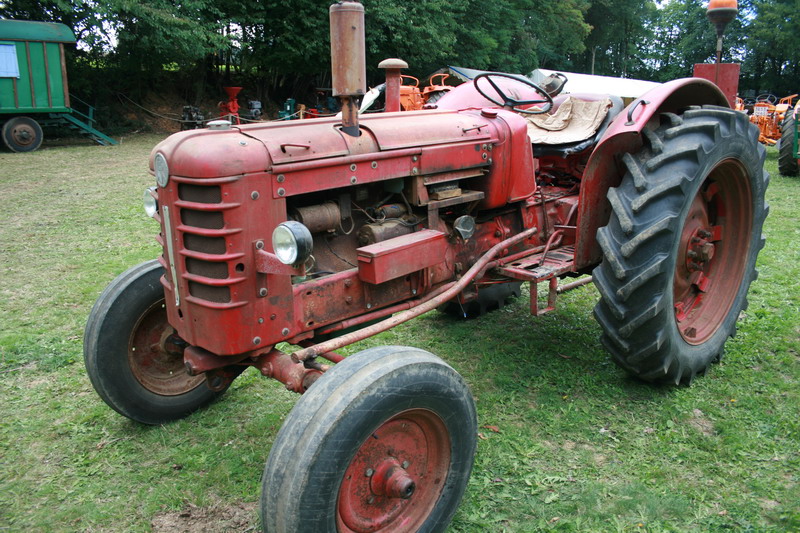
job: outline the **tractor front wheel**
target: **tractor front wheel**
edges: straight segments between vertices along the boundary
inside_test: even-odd
[[[797,140],[796,119],[793,115],[793,110],[786,111],[786,116],[781,125],[781,137],[778,143],[778,163],[779,173],[784,176],[797,176],[800,171],[800,162],[795,152],[795,148]]]
[[[5,145],[13,152],[27,152],[34,151],[40,147],[43,139],[43,132],[41,127],[36,120],[29,117],[22,116],[12,118],[4,123],[2,129],[2,139]]]
[[[592,275],[602,297],[594,313],[603,330],[603,342],[619,365],[642,380],[678,382],[690,380],[720,357],[726,340],[735,334],[735,324],[742,310],[747,307],[746,293],[756,276],[755,261],[763,245],[762,226],[768,210],[764,198],[769,177],[763,168],[765,150],[758,142],[758,132],[745,115],[729,109],[709,106],[687,110],[682,116],[664,113],[660,127],[644,132],[645,147],[635,155],[627,154],[622,158],[628,170],[619,187],[609,189],[608,197],[613,212],[608,225],[598,231],[597,238],[605,257]]]
[[[205,375],[189,376],[185,370],[180,339],[174,338],[174,331],[167,321],[163,288],[160,281],[164,268],[156,261],[150,261],[132,268],[117,277],[101,294],[90,313],[84,336],[84,356],[86,369],[93,386],[102,399],[117,412],[133,420],[147,424],[158,424],[182,418],[221,394],[208,389]]]
[[[262,479],[261,513],[264,530],[271,533],[295,533],[313,531],[360,533],[438,532],[444,530],[451,520],[466,488],[474,458],[477,427],[475,406],[465,382],[450,366],[428,352],[408,347],[387,346],[369,349],[349,357],[329,371],[310,388],[289,414],[274,443]]]

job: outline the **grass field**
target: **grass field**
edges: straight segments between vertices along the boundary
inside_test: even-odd
[[[527,296],[480,320],[462,324],[434,312],[346,351],[387,343],[414,345],[439,354],[466,377],[477,401],[480,431],[478,454],[467,494],[449,531],[455,532],[612,531],[800,531],[800,179],[778,177],[775,150],[770,148],[767,166],[772,178],[767,195],[772,210],[766,224],[767,245],[759,257],[760,278],[751,288],[749,309],[741,316],[738,336],[728,344],[724,360],[690,387],[651,387],[631,379],[611,363],[598,341],[599,330],[590,313],[598,294],[592,285],[560,297],[558,312],[539,318],[529,316]],[[255,531],[261,472],[272,442],[295,397],[251,369],[237,380],[222,400],[178,423],[146,428],[117,415],[94,394],[82,364],[82,332],[89,309],[103,288],[122,270],[158,255],[155,223],[141,212],[142,191],[154,181],[146,172],[148,152],[160,139],[155,136],[136,136],[115,147],[52,145],[32,154],[0,154],[0,531]]]

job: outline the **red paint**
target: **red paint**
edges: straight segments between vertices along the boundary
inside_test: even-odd
[[[358,249],[359,278],[369,283],[379,284],[426,268],[444,261],[447,243],[443,233],[432,230],[422,230],[417,232],[370,245]]]
[[[697,345],[706,341],[716,332],[724,317],[729,311],[737,291],[741,284],[748,252],[746,239],[741,238],[752,225],[752,197],[742,168],[734,161],[724,161],[711,171],[692,202],[680,239],[673,288],[674,310],[678,329],[686,342]]]
[[[397,533],[418,530],[433,509],[443,490],[450,466],[450,438],[443,421],[433,412],[423,409],[412,409],[394,416],[384,422],[363,441],[343,475],[337,506],[337,530],[344,533]]]
[[[695,64],[693,75],[697,78],[702,78],[710,81],[716,84],[725,96],[728,102],[729,107],[734,107],[738,91],[740,72],[740,65],[736,63],[720,63],[718,64]]]

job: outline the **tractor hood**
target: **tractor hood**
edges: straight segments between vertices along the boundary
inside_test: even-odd
[[[295,164],[312,164],[316,161],[343,157],[462,142],[485,143],[497,138],[498,119],[490,120],[474,110],[465,112],[426,110],[423,111],[373,114],[361,116],[361,137],[351,137],[341,131],[341,122],[338,118],[286,121],[233,126],[224,130],[202,129],[174,134],[156,146],[151,154],[149,167],[153,171],[155,154],[159,152],[166,157],[171,175],[195,178],[211,178],[272,171],[273,167]],[[506,121],[515,119],[503,113]]]

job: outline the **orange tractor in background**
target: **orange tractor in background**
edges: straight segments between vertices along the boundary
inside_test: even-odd
[[[420,91],[419,86],[419,79],[408,75],[401,75],[402,81],[411,80],[414,84],[402,84],[400,88],[400,105],[402,110],[406,111],[417,110],[421,110],[425,104],[429,103],[433,104],[440,98],[455,87],[444,84],[449,75],[445,73],[430,75],[429,84]]]
[[[775,145],[781,137],[781,125],[785,117],[786,113],[792,106],[793,101],[798,97],[797,93],[778,100],[777,97],[771,94],[763,94],[758,97],[753,105],[753,110],[749,120],[759,128],[759,142],[768,145]],[[741,99],[737,98],[737,110],[746,111],[745,103]]]

